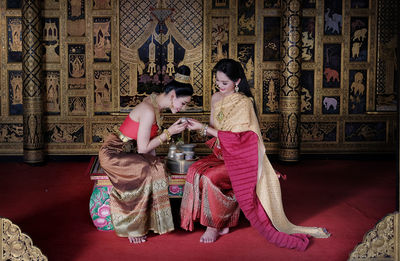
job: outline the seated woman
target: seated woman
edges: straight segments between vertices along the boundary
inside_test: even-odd
[[[161,234],[172,231],[174,227],[168,195],[168,183],[163,162],[155,156],[155,148],[171,139],[171,135],[182,132],[186,128],[187,123],[176,122],[168,128],[161,132],[160,110],[169,108],[173,114],[184,109],[185,105],[190,102],[193,91],[190,81],[190,69],[186,66],[181,66],[177,70],[173,81],[167,84],[163,93],[159,94],[154,93],[147,97],[130,112],[121,126],[119,134],[112,134],[107,137],[99,152],[99,160],[102,167],[109,178],[113,186],[110,198],[111,216],[113,225],[118,236],[127,237],[131,243],[141,243],[146,241],[146,236],[149,230]]]
[[[213,149],[213,154],[194,163],[188,170],[181,207],[181,227],[187,230],[194,230],[193,222],[198,221],[207,228],[205,232],[200,238],[200,242],[207,243],[214,242],[219,236],[229,232],[229,228],[237,225],[241,209],[251,224],[255,228],[269,241],[281,247],[292,248],[299,250],[305,250],[309,242],[308,236],[323,238],[330,237],[329,233],[324,228],[297,226],[289,222],[284,213],[278,176],[272,167],[265,153],[265,149],[252,96],[242,67],[239,62],[229,59],[222,59],[215,66],[213,71],[219,91],[212,96],[211,105],[210,125],[203,124],[193,119],[188,119],[188,128],[192,130],[199,130],[204,136],[210,135],[215,137],[206,143]]]

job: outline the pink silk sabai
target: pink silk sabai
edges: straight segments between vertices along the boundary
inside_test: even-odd
[[[218,136],[226,168],[228,172],[235,196],[241,209],[254,228],[258,231],[270,242],[280,247],[290,248],[302,251],[306,249],[309,243],[308,235],[304,234],[287,234],[276,230],[266,213],[257,196],[256,191],[258,164],[258,138],[257,134],[251,131],[241,132],[236,133],[227,131],[219,131]]]

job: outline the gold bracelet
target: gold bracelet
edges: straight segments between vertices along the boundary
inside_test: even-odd
[[[208,135],[207,134],[208,124],[204,124],[203,133],[202,133],[204,137]]]
[[[199,131],[199,135],[202,136],[203,136],[204,131],[205,127],[205,124],[203,124],[201,129]]]
[[[170,139],[171,141],[171,136],[168,130],[169,129],[165,129],[164,128],[163,133],[165,133],[167,140],[166,138],[166,143],[169,144]]]
[[[163,142],[161,138],[160,135],[158,136],[157,136],[160,142],[160,146],[161,144],[162,146]]]

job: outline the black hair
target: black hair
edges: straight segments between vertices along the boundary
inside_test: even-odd
[[[241,79],[238,85],[239,89],[239,91],[248,97],[254,98],[250,90],[250,86],[249,85],[242,66],[239,62],[232,59],[222,59],[217,62],[213,69],[213,74],[216,74],[217,71],[220,71],[227,75],[229,79],[235,82],[239,79]]]
[[[239,91],[248,97],[252,99],[254,109],[258,119],[258,115],[257,110],[255,103],[254,98],[252,94],[243,68],[240,62],[237,61],[232,59],[225,58],[218,61],[217,63],[214,67],[212,71],[214,75],[219,71],[224,73],[228,78],[234,82],[235,82],[239,79],[241,80],[240,81],[238,85]]]
[[[189,83],[184,83],[177,81],[175,79],[170,82],[164,87],[164,93],[167,94],[174,89],[177,97],[179,97],[192,96],[194,91],[192,85]],[[186,65],[182,65],[177,68],[176,73],[178,73],[185,76],[190,76],[191,72],[190,68]]]

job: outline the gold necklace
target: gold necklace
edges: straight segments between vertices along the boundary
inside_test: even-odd
[[[226,97],[225,96],[222,100],[221,109],[218,113],[217,115],[217,119],[221,126],[221,128],[223,128],[225,123],[227,119],[230,115],[235,106],[231,106],[231,108],[225,116],[224,111],[224,101]]]
[[[217,115],[217,119],[219,122],[220,123],[223,121],[224,117],[223,107],[224,103],[224,97],[222,100],[221,109]]]
[[[157,94],[156,93],[152,93],[150,96],[150,100],[152,105],[153,105],[154,110],[156,119],[156,123],[158,127],[158,131],[160,132],[162,128],[162,117],[160,117],[160,113],[158,105],[156,100],[157,96]]]

